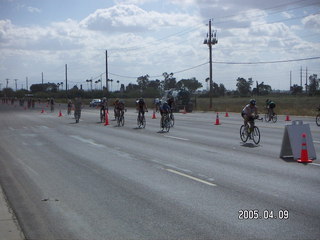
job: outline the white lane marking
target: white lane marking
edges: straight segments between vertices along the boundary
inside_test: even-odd
[[[20,163],[20,164],[24,166],[25,168],[26,169],[33,173],[35,175],[39,175],[35,170],[25,163],[22,159],[18,158],[17,159]]]
[[[172,169],[165,169],[168,171],[175,174],[191,179],[198,182],[206,184],[210,186],[216,186],[218,185],[203,180],[189,175],[176,171]]]
[[[168,136],[164,135],[164,137],[176,139],[185,141],[189,141],[189,139],[181,138],[180,137]]]
[[[308,163],[312,165],[319,166],[320,168],[320,164],[316,163]]]
[[[16,130],[12,127],[10,127],[8,128],[12,131]]]
[[[94,140],[90,139],[86,139],[79,136],[74,135],[70,135],[70,137],[71,137],[85,143],[89,143],[89,144],[99,147],[104,147],[104,145],[95,143]]]
[[[319,143],[320,145],[320,141],[312,141],[315,143]]]

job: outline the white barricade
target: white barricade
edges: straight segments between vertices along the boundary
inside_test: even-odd
[[[316,158],[316,154],[315,150],[311,133],[309,124],[303,124],[303,121],[299,120],[295,120],[297,121],[292,121],[292,125],[286,125],[285,127],[282,144],[280,155],[280,158],[284,158],[293,157],[294,161],[300,158],[301,151],[302,147],[302,134],[305,133],[306,135],[306,140],[309,159],[315,160]]]

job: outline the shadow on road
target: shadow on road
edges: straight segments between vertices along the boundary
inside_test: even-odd
[[[243,147],[254,148],[260,146],[252,143],[242,143],[241,146]]]

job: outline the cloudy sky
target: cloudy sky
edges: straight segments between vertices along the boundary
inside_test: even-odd
[[[212,29],[217,31],[218,44],[213,46],[213,81],[224,84],[227,89],[235,89],[237,77],[251,78],[256,81],[271,85],[273,89],[289,90],[290,72],[292,70],[292,84],[300,84],[300,68],[302,67],[303,80],[305,84],[306,74],[320,74],[320,4],[319,0],[182,0],[92,0],[88,1],[75,0],[0,0],[0,80],[1,88],[6,87],[6,79],[9,78],[9,87],[15,89],[15,78],[19,88],[26,88],[26,76],[30,85],[34,83],[41,83],[41,75],[43,71],[44,81],[57,83],[65,81],[65,64],[68,64],[68,77],[69,87],[82,84],[87,89],[86,79],[98,80],[101,76],[105,84],[105,51],[108,50],[109,78],[114,80],[112,90],[118,90],[117,80],[124,84],[135,83],[137,77],[148,74],[151,80],[162,79],[162,72],[174,73],[177,80],[195,77],[207,87],[205,80],[209,75],[209,47],[203,43],[208,31],[208,21],[212,18]],[[98,83],[95,88],[101,88]]]

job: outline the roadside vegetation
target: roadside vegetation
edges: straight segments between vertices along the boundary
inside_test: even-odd
[[[149,76],[145,75],[137,78],[137,84],[131,83],[126,86],[117,81],[118,86],[116,91],[111,91],[101,86],[99,90],[96,88],[99,82],[101,85],[101,81],[95,81],[95,89],[93,89],[92,80],[87,80],[87,89],[84,90],[82,84],[80,86],[76,85],[67,91],[63,89],[63,83],[55,84],[57,83],[32,84],[29,91],[23,89],[15,91],[10,88],[5,88],[0,91],[0,98],[29,98],[40,99],[45,102],[48,98],[55,98],[56,102],[61,103],[66,103],[67,99],[73,99],[76,97],[81,97],[86,105],[93,99],[100,99],[106,96],[109,100],[109,106],[116,98],[123,99],[128,107],[134,107],[136,98],[144,97],[150,109],[152,108],[154,98],[161,98],[165,92],[173,88],[187,90],[190,94],[195,111],[238,112],[240,113],[243,107],[248,103],[251,98],[255,98],[261,114],[265,112],[265,103],[267,99],[272,99],[276,104],[276,114],[290,115],[313,116],[317,113],[317,108],[320,104],[320,80],[315,73],[309,76],[309,83],[305,91],[302,86],[292,85],[290,91],[278,91],[272,90],[272,87],[262,82],[253,82],[252,79],[245,79],[240,77],[235,80],[236,90],[227,90],[223,84],[212,82],[211,86],[212,108],[209,107],[210,101],[210,91],[206,90],[198,91],[204,87],[210,89],[209,78],[206,79],[207,86],[204,86],[195,78],[176,80],[172,73],[169,74],[165,72],[163,75],[163,80],[150,80]],[[111,78],[110,82],[114,81]]]

